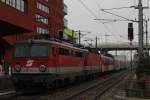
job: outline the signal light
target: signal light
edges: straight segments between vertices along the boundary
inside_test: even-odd
[[[133,23],[128,23],[128,40],[132,41],[134,39],[133,30]]]

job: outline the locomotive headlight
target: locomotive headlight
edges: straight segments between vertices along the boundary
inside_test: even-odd
[[[47,69],[45,65],[41,65],[39,68],[40,73],[41,72],[45,72]]]
[[[15,71],[18,72],[22,71],[21,70],[21,66],[20,65],[16,65],[15,67]]]

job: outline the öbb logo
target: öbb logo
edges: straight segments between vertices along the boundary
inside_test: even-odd
[[[27,67],[31,67],[33,64],[34,60],[28,60],[26,65]]]

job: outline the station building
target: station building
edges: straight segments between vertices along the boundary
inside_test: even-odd
[[[63,0],[0,0],[0,59],[7,59],[7,61],[12,61],[10,60],[14,57],[12,56],[13,46],[14,44],[19,41],[23,41],[34,38],[40,38],[45,36],[51,38],[57,37],[58,33],[58,31],[63,30],[64,30],[64,27],[67,26],[67,21],[64,17],[66,14],[67,16],[67,6],[65,5]]]

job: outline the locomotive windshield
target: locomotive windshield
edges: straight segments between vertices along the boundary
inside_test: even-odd
[[[48,47],[39,45],[33,45],[31,48],[31,54],[30,52],[31,56],[32,57],[44,57],[48,56]]]
[[[14,55],[16,57],[48,57],[49,52],[50,48],[49,50],[49,45],[47,44],[18,44],[15,46],[15,50]]]
[[[19,45],[15,47],[15,55],[13,56],[18,57],[29,57],[29,50],[30,50],[28,45]]]

